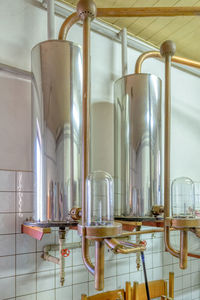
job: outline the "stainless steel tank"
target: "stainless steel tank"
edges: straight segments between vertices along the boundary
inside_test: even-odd
[[[81,157],[81,117],[82,71],[82,61],[81,48],[73,43],[67,41],[53,40],[49,40],[41,43],[35,46],[32,51],[32,134],[34,195],[34,211],[33,218],[36,223],[46,223],[50,226],[59,226],[69,221],[69,213],[72,207],[80,207],[80,189],[81,165],[80,161]]]
[[[161,205],[161,113],[161,80],[155,76],[150,74],[135,74],[125,76],[116,81],[114,88],[115,107],[114,120],[115,124],[114,128],[115,132],[115,216],[128,216],[143,217],[152,215],[151,210],[153,205]]]

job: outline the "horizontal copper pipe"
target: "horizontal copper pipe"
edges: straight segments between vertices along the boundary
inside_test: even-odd
[[[66,19],[63,23],[60,29],[58,39],[61,40],[66,40],[67,35],[70,29],[73,25],[79,21],[79,15],[78,17],[77,12],[76,12],[72,14],[67,18]]]
[[[97,11],[97,17],[157,17],[161,16],[163,17],[184,16],[191,16],[200,15],[200,7],[147,7],[125,7],[121,8],[98,8]]]
[[[136,62],[135,69],[135,73],[141,73],[141,71],[142,63],[148,58],[158,58],[162,59],[162,57],[159,51],[149,51],[140,55]],[[200,68],[200,62],[177,56],[173,56],[171,59],[172,62],[181,64],[186,65],[191,67]]]
[[[139,235],[153,233],[164,232],[164,229],[163,228],[159,228],[157,229],[143,230],[139,231],[129,232],[125,233],[127,232],[123,232],[119,237],[119,238],[122,237],[130,236],[135,235]],[[171,229],[169,230],[173,230],[175,229]]]

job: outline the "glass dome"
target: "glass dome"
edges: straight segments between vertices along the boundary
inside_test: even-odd
[[[177,178],[172,182],[171,189],[171,196],[172,202],[171,200],[172,217],[175,218],[191,218],[195,217],[195,203],[194,188],[194,184],[192,180],[190,178],[186,177],[180,177],[182,178]]]
[[[112,226],[114,221],[114,194],[113,180],[111,176],[107,173],[103,171],[96,171],[89,174],[86,181],[86,190],[87,204],[86,209],[87,213],[86,218],[87,226]]]

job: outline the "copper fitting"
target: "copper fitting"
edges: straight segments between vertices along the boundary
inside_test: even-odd
[[[83,20],[88,19],[86,18],[91,18],[92,21],[96,16],[97,12],[96,3],[92,0],[80,0],[77,5],[77,13],[80,19]]]
[[[81,219],[81,215],[82,211],[81,208],[72,208],[70,212],[70,215],[73,220],[80,220]]]
[[[160,205],[154,205],[152,208],[152,214],[155,216],[162,215],[160,214],[164,213],[164,206]]]
[[[144,244],[137,244],[129,242],[125,242],[118,240],[117,240],[113,238],[109,238],[104,240],[107,246],[116,254],[120,253],[121,254],[126,254],[135,253],[143,251],[147,250],[146,249],[146,245]]]

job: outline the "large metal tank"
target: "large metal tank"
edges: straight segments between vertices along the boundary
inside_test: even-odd
[[[125,76],[116,81],[114,87],[115,109],[114,118],[115,124],[114,128],[115,132],[115,216],[130,216],[139,217],[152,216],[151,210],[153,205],[161,205],[161,113],[161,80],[155,76],[150,74],[134,74]]]
[[[32,135],[34,195],[34,211],[33,218],[35,222],[41,224],[46,223],[50,226],[59,226],[69,221],[69,213],[72,207],[80,207],[80,203],[81,151],[81,125],[82,61],[81,48],[73,43],[66,41],[54,40],[50,40],[41,43],[35,46],[32,51]]]

